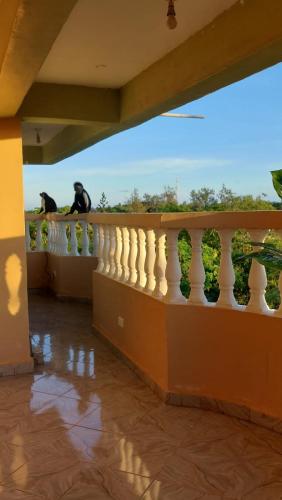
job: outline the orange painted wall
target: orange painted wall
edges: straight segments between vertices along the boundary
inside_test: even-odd
[[[93,326],[97,329],[117,347],[145,373],[149,375],[162,388],[167,389],[167,345],[165,327],[165,307],[163,303],[118,282],[110,279],[94,271],[93,276]],[[124,328],[118,327],[118,316],[124,317]]]
[[[30,354],[26,275],[26,263],[24,217],[22,168],[22,145],[20,125],[18,119],[0,119],[0,169],[1,173],[0,192],[0,314],[0,372],[4,373],[1,366],[10,365],[18,366],[25,363],[27,368],[32,368],[33,362]]]
[[[182,307],[178,305],[172,305],[167,307],[167,322],[169,365],[169,390],[176,393],[204,395],[244,405],[271,415],[282,417],[282,323],[281,319],[256,314],[226,310],[218,308],[206,308],[194,306]]]
[[[282,418],[282,322],[279,318],[217,308],[180,305],[168,305],[134,289],[94,272],[93,277],[93,325],[164,390],[173,393],[211,397],[216,399],[247,406],[252,409],[274,416]],[[119,314],[125,321],[124,329],[120,328],[117,323]]]

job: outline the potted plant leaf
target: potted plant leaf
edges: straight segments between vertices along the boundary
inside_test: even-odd
[[[236,261],[247,259],[255,258],[259,263],[265,266],[274,270],[282,271],[282,251],[277,248],[271,243],[251,242],[252,247],[259,247],[259,249],[251,252],[236,259]],[[274,188],[280,199],[282,200],[282,169],[279,170],[271,171],[272,176],[272,180]]]

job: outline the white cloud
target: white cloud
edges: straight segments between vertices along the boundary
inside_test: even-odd
[[[128,162],[122,164],[103,166],[96,166],[78,169],[73,172],[74,175],[78,175],[86,177],[93,177],[98,175],[102,176],[119,177],[128,177],[137,176],[152,175],[163,172],[168,173],[178,173],[207,168],[225,167],[231,164],[230,160],[226,160],[214,158],[187,158],[175,157],[169,158],[160,158]]]

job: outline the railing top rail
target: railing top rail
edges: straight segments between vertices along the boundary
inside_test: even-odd
[[[99,224],[104,224],[120,226],[128,226],[144,228],[161,228],[162,213],[132,213],[128,214],[122,213],[95,213],[93,212],[88,214],[88,222]]]
[[[282,229],[282,211],[275,210],[265,211],[256,210],[256,211],[209,212],[174,213],[162,214],[162,221],[161,226],[165,228],[210,229],[208,228],[221,229]]]
[[[62,221],[66,222],[77,221],[84,221],[88,220],[88,214],[73,214],[66,216],[63,214],[52,213],[46,214],[41,214],[25,213],[25,220],[28,221],[48,220],[49,221]]]
[[[254,211],[213,212],[188,212],[166,213],[132,213],[128,214],[120,213],[95,213],[71,215],[67,216],[53,213],[45,215],[32,214],[28,213],[25,214],[26,221],[49,220],[69,222],[72,221],[86,221],[90,223],[147,228],[164,228],[179,229],[183,228],[192,229],[207,229],[211,228],[218,229],[263,229],[267,228],[281,230],[282,228],[282,211],[277,210],[269,211],[258,210]]]

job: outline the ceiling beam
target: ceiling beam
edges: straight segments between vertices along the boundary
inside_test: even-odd
[[[62,160],[67,157],[76,153],[102,140],[107,137],[111,136],[120,130],[119,126],[100,124],[98,124],[91,126],[69,126],[64,129],[49,142],[43,146],[42,150],[43,158],[42,156],[43,163],[52,164]]]
[[[10,34],[6,52],[2,57],[2,62],[0,76],[0,117],[14,116],[17,112],[27,92],[35,79],[40,68],[48,54],[63,25],[66,21],[70,13],[78,0],[22,0],[18,3],[13,0],[8,0],[14,8],[13,14],[15,22],[11,23],[11,14],[8,18]],[[0,3],[0,13],[2,18],[2,2]],[[4,5],[8,4],[5,0]]]
[[[72,125],[88,125],[96,122],[113,123],[119,122],[120,114],[120,91],[116,89],[96,88],[83,86],[45,83],[34,83],[27,94],[18,112],[18,116],[24,121],[35,123],[47,123]]]

